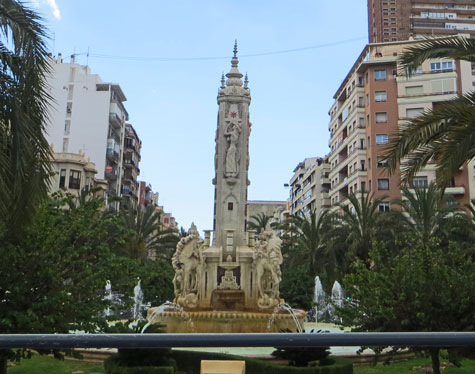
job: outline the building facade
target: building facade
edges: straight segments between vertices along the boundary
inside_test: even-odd
[[[123,157],[124,171],[122,179],[121,194],[123,198],[123,204],[130,208],[135,209],[139,201],[139,183],[137,179],[140,173],[139,164],[141,157],[140,153],[141,149],[141,142],[134,128],[131,124],[126,123],[125,127],[123,151]]]
[[[76,64],[73,55],[69,63],[64,63],[60,54],[58,58],[50,60],[51,72],[47,79],[47,83],[53,100],[50,110],[50,123],[48,129],[47,138],[55,152],[74,153],[82,152],[89,157],[96,167],[98,179],[106,179],[108,183],[108,198],[120,196],[123,171],[123,151],[125,122],[128,118],[128,114],[123,104],[126,98],[119,85],[115,84],[102,82],[99,76],[91,73],[89,67]],[[118,208],[118,202],[110,203],[111,207]]]
[[[330,184],[329,176],[330,170],[330,165],[327,157],[324,158],[316,157],[306,159],[298,164],[294,170],[294,174],[289,183],[290,190],[289,201],[290,214],[294,215],[299,214],[307,215],[311,212],[315,211],[318,215],[330,207],[330,198],[329,200]]]
[[[439,0],[368,0],[368,15],[369,37],[370,43],[378,43],[394,41],[400,41],[427,36],[443,36],[461,33],[475,35],[475,3],[470,0],[453,0],[449,1]]]
[[[398,66],[398,57],[407,46],[415,45],[418,41],[404,41],[371,45],[366,46],[334,96],[335,101],[329,112],[331,119],[329,124],[331,153],[328,157],[331,168],[330,175],[330,199],[333,210],[338,209],[338,204],[348,203],[349,193],[373,192],[374,196],[384,198],[384,202],[380,206],[381,211],[389,210],[391,200],[401,198],[399,170],[389,176],[386,170],[386,165],[381,158],[386,144],[399,127],[423,112],[472,89],[471,63],[467,62],[441,59],[435,59],[424,62],[418,71],[410,77],[403,75]],[[449,199],[464,204],[469,202],[469,171],[465,165],[454,178],[451,185],[445,191]],[[426,186],[435,180],[435,169],[430,164],[409,183],[409,188]]]
[[[50,193],[61,191],[69,193],[77,197],[81,190],[88,189],[90,190],[94,188],[99,187],[105,190],[107,189],[107,181],[103,179],[96,179],[97,171],[93,162],[86,158],[83,152],[75,153],[53,153],[53,159],[52,166],[54,174],[51,180],[50,189],[49,188]]]

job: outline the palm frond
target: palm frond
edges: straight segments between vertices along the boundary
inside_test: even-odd
[[[428,38],[414,46],[408,48],[401,57],[399,61],[401,66],[410,76],[412,72],[417,70],[420,65],[426,60],[432,58],[448,58],[473,62],[475,61],[475,39],[456,36],[457,37],[441,38]]]

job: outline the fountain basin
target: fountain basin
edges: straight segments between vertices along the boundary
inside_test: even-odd
[[[280,332],[284,330],[297,331],[297,327],[293,316],[285,312],[279,313],[256,311],[227,311],[223,310],[189,311],[185,312],[177,310],[168,310],[158,307],[156,308],[150,308],[147,313],[147,318],[150,324],[159,324],[164,325],[164,332],[171,333],[248,333],[271,332]],[[302,325],[306,315],[305,311],[294,309],[293,311],[295,316]]]

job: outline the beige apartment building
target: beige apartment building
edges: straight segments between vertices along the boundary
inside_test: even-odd
[[[67,192],[76,196],[84,189],[90,189],[99,187],[107,191],[107,181],[103,179],[96,179],[97,170],[94,163],[90,159],[86,159],[86,157],[82,151],[78,153],[67,153],[63,152],[57,153],[53,153],[53,157],[52,166],[54,174],[51,180],[49,191],[51,193],[59,191]]]
[[[444,36],[461,33],[475,35],[475,3],[471,0],[376,0],[368,0],[368,15],[369,37],[370,43],[376,43],[407,40],[411,38],[419,38],[429,36]]]
[[[419,114],[455,97],[470,90],[472,86],[471,63],[442,59],[427,60],[410,78],[399,71],[397,61],[403,50],[411,45],[415,45],[418,41],[395,42],[371,44],[365,47],[334,96],[335,101],[329,112],[331,119],[329,124],[331,153],[328,157],[331,169],[329,176],[331,185],[330,199],[333,210],[338,209],[337,204],[347,202],[349,193],[373,192],[375,197],[385,196],[385,201],[379,207],[381,211],[390,210],[390,200],[401,197],[400,184],[400,174],[397,172],[389,176],[384,163],[381,159],[384,147],[398,127]],[[469,181],[473,180],[473,171],[464,166],[455,177],[446,192],[448,199],[464,204],[469,202]],[[426,187],[435,177],[434,168],[430,165],[414,178],[409,187]]]
[[[329,197],[330,185],[329,175],[330,171],[330,165],[327,157],[314,157],[307,158],[298,164],[294,170],[294,174],[289,183],[290,191],[289,201],[290,215],[302,214],[306,215],[315,210],[319,214],[330,207],[330,201]]]

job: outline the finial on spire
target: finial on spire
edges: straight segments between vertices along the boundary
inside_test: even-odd
[[[235,39],[234,50],[233,49],[234,54],[234,58],[237,58],[237,51],[238,53],[237,44],[237,39]]]
[[[221,87],[219,88],[224,89],[225,87],[225,76],[223,71],[221,79]]]
[[[243,83],[241,79],[244,76],[239,72],[238,67],[238,65],[239,61],[237,55],[237,40],[235,40],[234,49],[234,54],[232,59],[231,60],[231,71],[225,76],[228,78],[227,83],[226,81],[227,86],[238,86],[242,87]]]
[[[248,89],[248,82],[249,82],[247,73],[246,71],[244,82],[244,88],[247,89]]]

